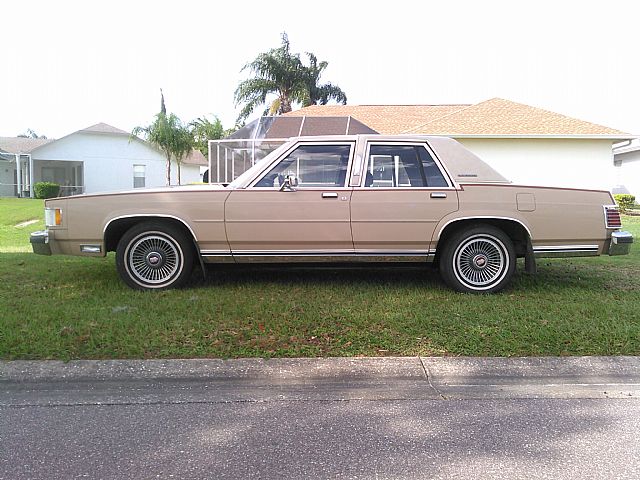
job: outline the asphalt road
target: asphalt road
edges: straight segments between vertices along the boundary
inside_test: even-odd
[[[0,363],[0,479],[121,479],[125,478],[236,479],[377,479],[460,478],[503,479],[640,479],[640,362],[635,358],[624,357],[613,359],[392,359],[204,362],[80,362],[69,364],[26,362]]]

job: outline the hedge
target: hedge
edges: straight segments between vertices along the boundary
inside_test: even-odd
[[[614,197],[615,200],[618,205],[619,209],[622,213],[625,213],[635,205],[635,196],[628,194],[615,194]]]
[[[58,197],[60,190],[60,185],[56,183],[48,182],[36,182],[34,186],[35,197],[39,199],[44,199]]]

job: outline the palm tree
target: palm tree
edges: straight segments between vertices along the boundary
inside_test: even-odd
[[[166,167],[166,182],[167,186],[171,184],[171,159],[175,159],[177,165],[178,181],[179,185],[181,182],[181,167],[182,161],[191,151],[193,147],[193,138],[189,130],[173,112],[167,116],[164,106],[164,98],[162,95],[161,110],[155,117],[155,120],[149,125],[145,127],[137,126],[132,131],[130,141],[132,137],[143,136],[145,140],[154,145],[163,152],[167,160]]]
[[[332,99],[342,103],[346,103],[346,96],[340,88],[329,83],[322,85],[318,84],[322,71],[329,65],[324,61],[318,63],[316,56],[309,53],[310,67],[304,66],[298,53],[291,53],[287,33],[281,35],[282,43],[280,47],[261,54],[254,60],[243,67],[243,71],[249,69],[255,76],[241,82],[234,93],[236,105],[244,104],[238,119],[238,123],[244,121],[258,106],[266,103],[269,95],[275,94],[276,98],[271,102],[264,114],[275,115],[290,112],[294,102],[300,103],[306,106],[319,103],[325,104]]]
[[[183,159],[187,157],[191,153],[194,148],[194,138],[189,128],[185,125],[176,117],[177,121],[172,143],[172,153],[175,159],[177,166],[178,185],[181,185],[181,168]],[[170,117],[175,115],[171,114]]]
[[[309,59],[309,67],[305,67],[305,72],[306,96],[302,102],[303,106],[307,106],[316,104],[325,105],[331,100],[333,100],[344,105],[347,101],[346,94],[337,86],[330,83],[323,84],[319,84],[321,73],[328,67],[328,62],[324,61],[318,62],[317,57],[312,53],[306,52]]]
[[[41,139],[46,139],[48,138],[44,135],[40,135],[38,134],[33,130],[29,128],[23,133],[18,135],[19,138]]]
[[[194,145],[204,156],[208,156],[208,141],[211,140],[222,139],[225,135],[225,131],[219,117],[214,116],[213,122],[204,116],[192,121],[189,125],[194,141]]]
[[[242,81],[238,86],[234,94],[236,104],[245,103],[238,118],[239,123],[251,114],[256,107],[265,103],[268,95],[276,93],[277,97],[272,103],[267,111],[271,114],[279,114],[291,111],[293,102],[302,95],[304,88],[302,80],[303,67],[298,54],[291,54],[287,33],[281,35],[282,43],[280,47],[258,55],[253,61],[245,65],[242,70],[250,70],[256,77]]]

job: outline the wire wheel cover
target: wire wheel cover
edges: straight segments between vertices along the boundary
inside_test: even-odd
[[[509,266],[509,257],[506,249],[502,242],[493,236],[484,234],[474,236],[465,240],[456,250],[453,258],[454,266],[454,271],[459,280],[470,288],[475,289],[488,289],[499,283],[507,273]]]
[[[128,267],[132,275],[146,284],[162,284],[173,278],[182,268],[182,254],[179,245],[169,237],[160,235],[147,233],[130,243],[127,255],[127,259]]]

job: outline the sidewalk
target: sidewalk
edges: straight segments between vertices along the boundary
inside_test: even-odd
[[[84,360],[65,363],[58,361],[0,361],[0,405],[33,404],[35,397],[39,403],[62,404],[72,395],[75,403],[170,402],[214,402],[291,400],[420,399],[448,400],[457,399],[558,398],[640,398],[640,357],[537,357],[513,358],[438,357],[377,357],[367,358],[238,359],[234,360],[204,359],[174,360],[112,360],[96,361]]]

